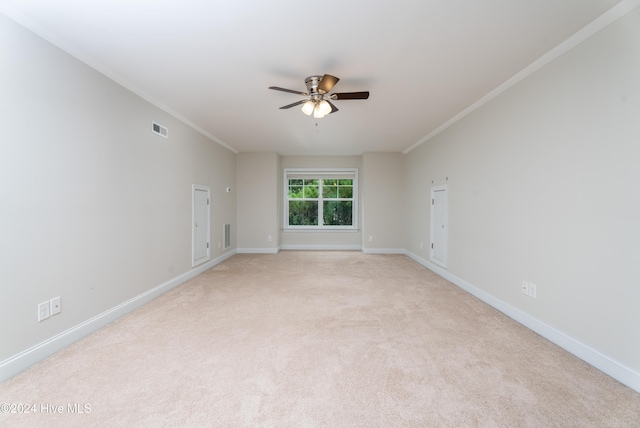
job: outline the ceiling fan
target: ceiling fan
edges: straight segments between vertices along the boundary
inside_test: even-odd
[[[302,112],[307,115],[313,114],[314,118],[321,118],[339,110],[330,100],[343,100],[368,99],[369,95],[369,91],[355,92],[329,93],[339,80],[337,77],[326,74],[322,76],[310,76],[305,79],[305,84],[307,88],[307,92],[293,90],[272,86],[269,89],[281,91],[301,95],[309,98],[279,108],[282,109],[288,109],[303,103]]]

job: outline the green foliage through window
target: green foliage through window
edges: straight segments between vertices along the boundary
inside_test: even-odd
[[[311,225],[318,226],[318,201],[289,201],[289,225],[296,226],[309,226]]]
[[[310,198],[318,198],[318,188],[319,180],[315,179],[290,179],[289,182],[289,190],[288,195],[289,199]]]
[[[347,226],[353,226],[354,200],[354,180],[341,178],[297,179],[288,179],[288,226],[330,226],[334,227]],[[322,220],[320,225],[318,219]]]
[[[325,225],[338,226],[352,226],[352,201],[325,201],[323,205],[323,221]]]

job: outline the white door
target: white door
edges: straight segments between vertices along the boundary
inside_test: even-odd
[[[447,245],[448,237],[447,231],[448,227],[447,222],[448,206],[447,185],[435,186],[431,188],[431,220],[430,235],[431,239],[430,260],[443,267],[447,267]]]
[[[210,221],[209,196],[210,192],[209,187],[197,185],[193,185],[193,233],[192,237],[193,247],[192,255],[193,253],[192,267],[210,259],[210,250],[209,239]]]

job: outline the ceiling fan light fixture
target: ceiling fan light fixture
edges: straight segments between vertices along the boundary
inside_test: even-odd
[[[318,104],[314,110],[313,115],[314,118],[323,118],[325,115],[319,105]]]
[[[321,115],[325,116],[331,113],[332,109],[330,105],[326,100],[321,100],[318,105],[318,110],[323,114]]]
[[[315,105],[314,101],[310,100],[309,99],[302,107],[302,112],[306,115],[310,115],[314,112],[315,106]]]

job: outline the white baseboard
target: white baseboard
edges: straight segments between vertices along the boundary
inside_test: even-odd
[[[282,250],[325,250],[348,251],[361,251],[362,247],[359,245],[318,245],[296,244],[287,244],[285,245],[281,245],[280,248]]]
[[[404,249],[394,248],[370,248],[362,247],[362,252],[366,254],[406,254],[406,251]]]
[[[238,248],[237,251],[238,254],[276,254],[280,251],[280,247],[276,247],[278,248]]]
[[[233,250],[217,258],[197,266],[189,271],[151,289],[81,323],[44,341],[5,360],[0,362],[0,383],[16,375],[49,356],[61,350],[82,338],[123,316],[212,267],[233,256],[237,252]]]
[[[640,374],[632,369],[595,350],[571,337],[478,288],[450,273],[446,270],[407,250],[405,254],[423,266],[456,285],[491,306],[533,331],[625,385],[640,393]]]

